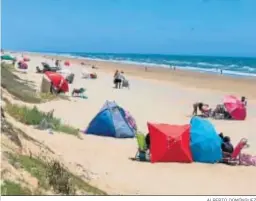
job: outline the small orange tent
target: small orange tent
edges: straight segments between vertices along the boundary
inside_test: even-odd
[[[190,149],[190,125],[178,125],[160,124],[156,124],[148,123],[148,126],[150,138],[150,145],[151,161],[152,163],[159,162],[182,162],[189,163],[193,161],[192,156]]]

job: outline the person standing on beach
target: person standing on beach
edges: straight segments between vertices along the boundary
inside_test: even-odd
[[[58,67],[59,67],[59,60],[56,60],[55,62],[55,66]]]
[[[114,80],[115,88],[119,88],[120,89],[121,88],[122,78],[121,74],[117,69],[114,75]]]

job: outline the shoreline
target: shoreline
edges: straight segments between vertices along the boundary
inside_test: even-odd
[[[213,90],[239,96],[245,96],[251,99],[256,99],[256,77],[238,76],[231,76],[223,74],[208,73],[204,73],[196,71],[191,70],[179,69],[174,70],[169,68],[157,67],[148,67],[146,72],[145,70],[145,66],[139,65],[120,63],[109,61],[104,61],[94,60],[78,57],[65,55],[36,53],[37,52],[23,52],[23,54],[38,56],[42,56],[49,59],[53,59],[68,60],[71,62],[71,69],[72,67],[72,63],[81,66],[81,68],[84,67],[81,63],[82,61],[86,65],[95,66],[99,69],[89,69],[95,72],[100,71],[108,73],[114,73],[118,69],[123,71],[127,75],[132,76],[164,82],[169,82],[167,83],[182,85],[186,87],[197,89],[204,89]],[[14,52],[19,54],[21,52]]]
[[[122,60],[108,59],[94,58],[89,56],[87,57],[76,55],[61,53],[51,53],[37,52],[33,52],[35,53],[43,55],[58,56],[65,57],[73,59],[78,59],[103,62],[108,62],[127,65],[134,65],[136,66],[146,68],[144,67],[153,68],[163,68],[172,69],[172,67],[176,67],[175,68],[180,70],[197,72],[202,73],[219,75],[235,77],[244,77],[255,78],[256,80],[256,73],[252,73],[237,71],[230,70],[226,69],[222,69],[216,66],[216,67],[209,68],[205,68],[198,66],[181,66],[174,64],[157,63],[151,62],[153,63],[147,62],[142,62],[130,60]],[[252,57],[247,57],[250,58]]]

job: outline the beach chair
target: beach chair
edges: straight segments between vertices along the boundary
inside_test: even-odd
[[[142,133],[138,132],[136,135],[136,137],[138,145],[138,151],[136,152],[135,159],[142,161],[146,161],[147,160],[146,157],[147,148],[145,135]]]
[[[230,165],[240,165],[241,163],[241,162],[240,158],[242,149],[247,148],[249,147],[248,142],[247,144],[248,140],[244,138],[242,138],[238,144],[236,146],[232,154],[224,153],[223,162]]]

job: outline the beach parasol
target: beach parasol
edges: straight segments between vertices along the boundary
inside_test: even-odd
[[[69,61],[65,61],[64,64],[66,66],[70,66],[70,62]]]
[[[23,57],[23,61],[27,62],[31,60],[27,57]]]
[[[227,111],[231,116],[234,120],[244,120],[246,117],[246,108],[242,102],[237,98],[235,96],[229,95],[230,96],[225,96],[223,101],[224,103],[224,105]]]
[[[17,60],[15,58],[9,55],[2,55],[1,58],[1,60],[6,60],[13,61]]]

